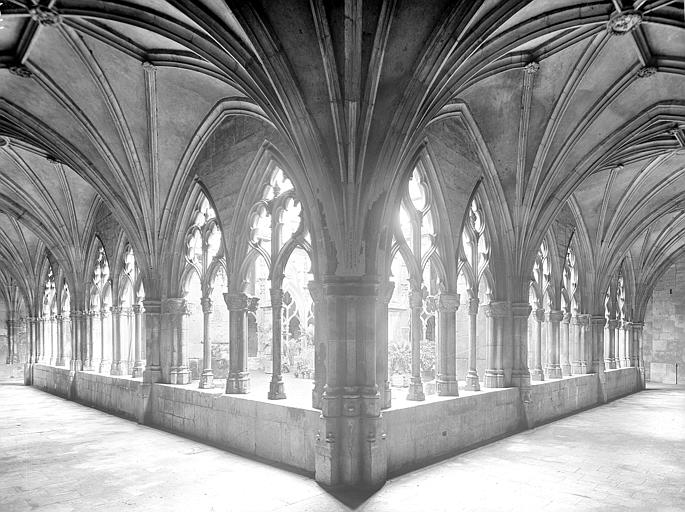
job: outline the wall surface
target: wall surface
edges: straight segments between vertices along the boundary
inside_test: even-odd
[[[45,391],[129,418],[134,419],[240,453],[285,465],[313,474],[315,469],[315,440],[320,427],[319,410],[292,407],[243,395],[226,395],[220,389],[208,390],[164,384],[143,385],[140,380],[83,372],[71,372],[67,369],[35,364],[33,368],[33,385]],[[430,402],[398,406],[383,412],[389,475],[396,475],[479,445],[601,403],[640,390],[640,380],[635,367],[605,371],[602,384],[597,375],[584,375],[534,383],[530,393],[530,402],[524,404],[519,388],[492,389],[457,397],[435,397]]]
[[[656,284],[646,311],[643,339],[643,351],[646,379],[653,381],[674,384],[677,378],[679,383],[685,382],[685,285],[685,259],[681,259],[668,270]]]

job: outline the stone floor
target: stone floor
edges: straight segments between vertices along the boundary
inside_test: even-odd
[[[23,386],[15,379],[0,382],[0,512],[32,510],[71,511],[296,511],[362,510],[367,511],[515,511],[524,510],[561,511],[614,510],[685,511],[685,387],[658,385],[636,395],[513,436],[389,481],[381,490],[370,496],[329,494],[309,478],[125,420]]]

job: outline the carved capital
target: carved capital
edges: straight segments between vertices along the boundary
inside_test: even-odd
[[[456,312],[459,306],[460,302],[460,297],[458,294],[448,293],[440,293],[438,299],[438,307],[440,312],[447,313],[452,313]]]
[[[164,303],[166,313],[173,315],[181,315],[185,313],[187,309],[186,302],[185,298],[168,298]]]
[[[132,307],[132,309],[135,315],[138,315],[144,311],[143,306],[139,304],[134,304]]]
[[[594,315],[589,318],[590,323],[594,326],[599,327],[604,327],[606,323],[606,317],[603,315]]]
[[[525,73],[530,74],[535,74],[539,71],[540,67],[539,63],[534,61],[527,64],[524,69]]]
[[[571,322],[572,317],[571,313],[567,312],[564,312],[562,320],[562,322],[567,324]]]
[[[41,25],[46,26],[52,26],[60,24],[62,22],[62,18],[58,11],[52,8],[42,5],[36,5],[28,10],[32,20],[37,22]]]
[[[529,303],[525,302],[526,303],[514,303],[511,305],[511,309],[513,317],[518,319],[523,318],[528,318],[532,312],[532,308]]]
[[[410,308],[414,309],[415,308],[422,308],[423,304],[423,295],[422,291],[418,290],[413,290],[408,294],[409,304]]]
[[[534,319],[539,323],[540,323],[544,322],[545,318],[545,310],[541,308],[539,308],[535,310],[534,315]]]
[[[392,281],[388,281],[379,285],[378,296],[378,300],[383,303],[387,305],[390,301],[392,297],[395,287],[395,283]]]
[[[618,327],[619,323],[616,319],[612,318],[610,318],[606,324],[609,329],[612,330],[616,329]]]
[[[499,317],[501,318],[509,316],[512,311],[509,303],[505,301],[494,301],[489,304],[486,314],[491,317]]]
[[[252,313],[256,312],[259,306],[259,297],[248,297],[247,302],[247,311],[252,312]]]
[[[154,73],[156,69],[155,65],[148,61],[144,61],[141,65],[146,72],[150,73]]]
[[[323,286],[320,282],[316,281],[309,281],[307,285],[312,299],[315,304],[321,303],[323,299]]]
[[[224,299],[229,310],[230,311],[242,311],[246,310],[248,305],[247,300],[248,298],[246,294],[242,293],[224,293]]]
[[[211,314],[213,311],[213,301],[208,297],[203,297],[201,300],[201,305],[203,314]]]
[[[470,297],[468,303],[468,313],[470,316],[474,316],[478,314],[480,301],[477,297]]]
[[[112,306],[110,309],[112,314],[115,315],[120,315],[122,312],[122,307],[118,306]]]
[[[564,316],[563,312],[559,310],[552,310],[547,313],[546,318],[548,322],[557,323],[561,322]]]

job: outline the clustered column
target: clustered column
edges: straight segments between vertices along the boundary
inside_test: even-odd
[[[187,363],[186,344],[186,317],[189,312],[185,298],[172,298],[167,300],[167,311],[169,315],[169,321],[171,329],[172,351],[172,366],[170,374],[170,383],[183,385],[190,383],[191,377]]]
[[[420,401],[425,400],[420,370],[420,346],[422,335],[422,331],[421,314],[423,306],[423,295],[421,290],[412,290],[409,294],[409,302],[411,314],[410,323],[411,349],[411,378],[407,400]]]
[[[564,312],[561,322],[560,338],[561,352],[561,365],[562,375],[567,376],[572,375],[571,358],[571,348],[572,342],[570,328],[571,314],[568,312]]]
[[[132,378],[138,378],[143,377],[145,366],[144,351],[142,334],[143,328],[143,314],[144,310],[143,306],[139,304],[132,305],[132,309],[134,316],[134,349],[135,355],[134,366],[132,370]]]
[[[376,372],[380,395],[381,405],[382,409],[391,408],[392,398],[391,388],[389,378],[388,345],[388,306],[393,293],[395,284],[391,280],[379,285],[379,290],[376,302]],[[325,344],[317,342],[317,350],[324,353],[321,355],[315,354],[315,374],[320,371],[316,366],[320,366],[325,373]],[[315,314],[316,330],[319,325],[318,320],[319,316],[323,317],[325,315],[319,313],[319,309],[315,309]],[[319,293],[322,293],[322,289],[319,284]],[[325,375],[324,375],[321,382],[325,382]],[[315,297],[315,306],[318,301]],[[322,301],[323,297],[318,300]]]
[[[504,387],[504,374],[502,356],[502,345],[505,323],[510,319],[511,313],[508,303],[504,302],[492,302],[487,306],[486,314],[488,317],[488,333],[486,344],[486,369],[484,379],[484,386],[490,388]]]
[[[229,373],[227,379],[226,393],[233,394],[245,394],[249,392],[250,386],[250,381],[249,374],[247,370],[247,323],[246,314],[248,306],[248,297],[243,293],[225,293],[224,297],[229,313]]]
[[[121,340],[120,336],[121,328],[121,318],[122,308],[118,306],[111,307],[112,319],[112,332],[111,336],[112,350],[112,359],[110,371],[111,375],[124,375],[124,371],[122,367],[121,354]]]
[[[544,375],[542,367],[542,324],[544,321],[544,309],[539,308],[535,310],[535,316],[534,318],[535,322],[534,345],[534,367],[531,373],[532,380],[539,381],[544,381]]]
[[[632,333],[631,323],[627,321],[622,321],[621,326],[622,338],[622,354],[621,367],[631,367],[630,361],[629,348],[631,335]]]
[[[205,389],[214,387],[212,365],[211,342],[210,321],[213,310],[213,306],[211,298],[207,297],[202,297],[201,302],[203,317],[203,370],[200,377],[199,388]]]
[[[438,320],[439,324],[437,348],[437,394],[443,396],[458,396],[458,383],[456,373],[456,312],[459,306],[459,295],[451,293],[440,293],[438,301]]]
[[[270,389],[268,393],[268,398],[273,400],[286,398],[282,376],[282,309],[283,291],[279,288],[273,288],[270,290],[272,313],[272,332],[273,336],[272,341],[272,357],[273,363],[272,376],[270,384]]]
[[[70,321],[71,327],[71,352],[70,369],[73,371],[81,371],[83,368],[83,357],[81,353],[81,347],[83,334],[83,329],[82,322],[85,318],[83,312],[79,310],[71,311]]]
[[[8,352],[6,364],[12,364],[16,362],[15,359],[16,357],[15,352],[16,344],[15,340],[16,332],[16,324],[14,319],[7,319],[7,332]]]
[[[531,378],[530,372],[528,366],[528,337],[529,319],[532,308],[528,302],[522,302],[520,303],[512,303],[511,308],[513,343],[513,354],[512,385],[518,387],[522,390],[524,401],[529,401],[530,393],[529,393]]]
[[[480,391],[480,383],[477,371],[477,316],[479,309],[479,299],[476,297],[470,297],[468,303],[469,325],[468,354],[469,354],[468,365],[468,370],[466,378],[466,390],[473,391]]]
[[[600,373],[604,371],[604,360],[603,356],[604,340],[604,328],[606,323],[606,319],[604,315],[595,315],[590,318],[591,330],[591,362],[590,373]],[[613,329],[610,329],[610,333],[612,333]]]
[[[616,330],[618,323],[615,318],[609,318],[607,325],[609,338],[607,343],[602,343],[602,346],[607,345],[607,356],[604,361],[607,368],[612,369],[616,368],[616,357],[615,353],[616,341]],[[598,316],[594,318],[599,322]]]
[[[562,377],[562,372],[559,360],[560,346],[560,323],[563,317],[563,311],[553,310],[547,313],[548,336],[547,340],[548,356],[546,372],[549,379],[558,379]]]

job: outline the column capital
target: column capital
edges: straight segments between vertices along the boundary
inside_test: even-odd
[[[612,330],[617,328],[619,324],[619,322],[618,320],[614,318],[610,318],[606,323],[607,327]]]
[[[252,312],[252,313],[256,312],[259,306],[259,297],[248,297],[247,302],[247,311]]]
[[[543,323],[545,320],[545,310],[541,308],[539,308],[534,311],[534,320],[538,322],[539,323]]]
[[[157,299],[149,299],[145,298],[142,302],[143,307],[146,314],[161,314],[162,308],[162,304],[161,300]]]
[[[246,294],[241,292],[242,293],[224,293],[223,296],[227,307],[229,311],[242,311],[247,309],[248,303],[248,298]]]
[[[589,320],[592,325],[600,327],[604,327],[606,323],[606,317],[603,315],[591,315]]]
[[[134,314],[138,315],[144,311],[143,306],[140,304],[134,304],[131,309],[133,310]]]
[[[178,297],[180,298],[167,298],[164,302],[164,308],[166,313],[171,314],[184,314],[187,309],[186,299]]]
[[[392,297],[395,287],[395,283],[392,281],[387,281],[379,284],[378,297],[380,302],[387,305],[390,301]]]
[[[631,326],[633,330],[642,330],[644,327],[644,323],[642,322],[631,322]]]
[[[518,303],[511,303],[511,310],[513,317],[520,318],[528,318],[532,312],[532,308],[530,304],[526,302],[522,302]]]
[[[621,320],[620,324],[620,328],[624,330],[628,330],[631,328],[632,322],[624,320]]]
[[[409,304],[410,308],[421,308],[423,305],[423,292],[420,290],[413,290],[408,294]]]
[[[322,302],[323,298],[323,285],[319,281],[314,280],[307,282],[307,286],[313,301],[315,304]]]
[[[563,312],[563,314],[562,323],[566,323],[567,324],[571,322],[572,316],[570,312]]]
[[[111,311],[107,309],[104,309],[100,310],[100,317],[103,319],[107,318],[111,315]]]
[[[70,316],[76,318],[84,316],[84,314],[88,314],[80,310],[73,310],[70,312]]]
[[[546,318],[548,322],[557,323],[561,322],[561,321],[564,317],[564,312],[559,310],[551,310],[547,312]]]
[[[438,297],[438,307],[440,312],[448,313],[452,313],[456,312],[460,304],[460,298],[459,294],[453,293],[440,293]]]
[[[112,306],[110,309],[112,314],[115,315],[119,315],[123,312],[122,311],[123,308],[119,306]]]
[[[503,301],[492,301],[487,305],[486,314],[490,317],[506,317],[510,315],[514,310],[511,306],[509,302]]]
[[[576,325],[580,326],[585,327],[589,326],[590,322],[590,315],[586,314],[579,314],[572,317],[576,320]]]
[[[213,302],[211,298],[209,297],[203,297],[201,300],[201,305],[203,314],[211,314],[213,311]]]
[[[477,297],[470,297],[468,301],[468,313],[470,316],[474,316],[478,314],[480,301]]]

